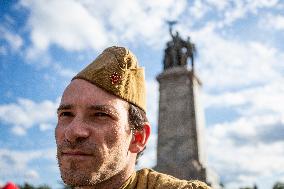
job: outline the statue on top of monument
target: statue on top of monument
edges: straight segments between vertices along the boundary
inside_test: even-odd
[[[194,44],[190,40],[190,36],[186,41],[181,38],[178,32],[174,35],[173,36],[172,27],[178,22],[174,21],[168,21],[169,27],[169,32],[172,38],[172,40],[168,42],[167,41],[167,46],[165,50],[164,62],[164,69],[167,69],[172,67],[181,66],[186,66],[187,64],[187,59],[190,58],[191,60],[192,71],[194,71],[194,57],[196,53],[196,48]]]

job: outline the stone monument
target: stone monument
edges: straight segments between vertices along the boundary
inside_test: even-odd
[[[164,173],[169,174],[181,179],[197,179],[205,182],[217,189],[218,187],[214,178],[210,179],[208,175],[205,151],[204,146],[204,113],[200,103],[199,94],[201,83],[197,77],[194,70],[194,59],[196,52],[196,46],[189,39],[183,40],[177,31],[174,36],[172,32],[172,27],[175,22],[169,22],[170,28],[170,33],[172,40],[167,43],[163,62],[164,68],[163,72],[157,77],[159,84],[159,110],[158,133],[157,164],[154,169]],[[190,59],[190,68],[188,68],[187,63],[188,59]]]

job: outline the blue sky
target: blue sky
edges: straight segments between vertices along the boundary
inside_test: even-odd
[[[158,106],[158,85],[155,78],[162,70],[163,49],[170,38],[165,20],[179,20],[175,28],[185,38],[190,35],[198,50],[196,61],[196,73],[203,83],[202,100],[206,121],[206,150],[209,167],[216,171],[227,188],[238,188],[242,186],[251,186],[255,183],[262,189],[270,188],[277,181],[284,181],[284,89],[283,85],[284,81],[284,2],[275,0],[202,0],[188,1],[160,0],[152,1],[108,0],[104,1],[76,0],[47,1],[25,0],[0,0],[0,167],[0,185],[10,180],[20,183],[27,181],[36,185],[46,183],[58,189],[60,178],[55,156],[54,128],[56,124],[56,110],[62,93],[72,76],[93,60],[104,48],[114,45],[127,46],[136,54],[140,64],[146,68],[148,112],[153,131],[147,151],[141,160],[139,166],[154,166],[156,159],[157,120]]]

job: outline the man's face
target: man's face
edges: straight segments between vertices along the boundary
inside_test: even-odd
[[[127,167],[129,147],[131,140],[131,134],[130,127],[128,123],[128,103],[106,92],[92,84],[84,80],[76,79],[71,82],[64,92],[58,111],[58,123],[55,132],[57,147],[57,155],[62,179],[66,184],[74,186],[84,186],[97,184],[110,178],[119,173]]]

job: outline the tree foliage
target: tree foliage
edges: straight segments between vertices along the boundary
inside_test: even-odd
[[[282,182],[276,182],[273,187],[273,189],[284,189],[284,183]]]
[[[34,185],[27,183],[22,184],[24,185],[19,185],[19,188],[22,189],[51,189],[51,187],[47,185],[34,186]]]

